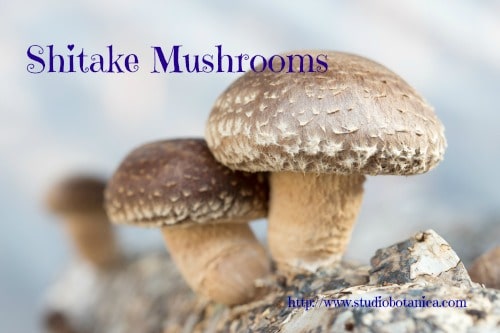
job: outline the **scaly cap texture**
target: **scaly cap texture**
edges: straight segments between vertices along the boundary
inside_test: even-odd
[[[380,64],[356,55],[329,51],[299,51],[286,54],[311,54],[313,59],[319,54],[327,55],[328,70],[323,73],[297,73],[300,64],[298,57],[294,58],[295,73],[263,71],[257,72],[249,71],[232,84],[217,100],[207,121],[206,138],[210,149],[218,161],[233,169],[252,172],[261,171],[286,171],[347,174],[358,173],[373,175],[385,174],[408,175],[423,173],[433,168],[443,157],[446,146],[443,126],[430,107],[418,93],[401,78]],[[303,68],[309,68],[309,60],[306,56]]]
[[[237,221],[245,222],[249,220],[264,217],[267,213],[268,188],[267,177],[263,174],[240,172],[231,170],[216,161],[208,149],[203,139],[179,139],[154,142],[139,147],[131,152],[120,165],[107,185],[105,196],[107,214],[114,223],[126,223],[150,226],[159,226],[192,223],[209,223]]]

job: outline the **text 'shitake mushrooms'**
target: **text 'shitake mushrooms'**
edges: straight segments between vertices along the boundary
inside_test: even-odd
[[[362,199],[364,175],[410,175],[423,173],[433,168],[443,157],[446,146],[443,127],[431,108],[418,93],[401,78],[383,66],[360,56],[330,51],[303,51],[287,53],[316,56],[323,53],[327,57],[328,69],[324,72],[297,73],[301,65],[298,56],[294,57],[293,66],[295,73],[263,71],[246,73],[225,90],[217,100],[207,121],[206,138],[210,149],[217,160],[232,169],[253,172],[270,171],[269,242],[270,250],[280,269],[314,270],[333,264],[339,260],[348,242]],[[303,66],[305,71],[317,69],[305,55]]]
[[[112,222],[160,227],[170,253],[188,284],[198,293],[218,302],[230,305],[243,303],[255,297],[258,290],[255,285],[255,280],[264,277],[270,270],[270,263],[265,251],[246,222],[267,215],[268,185],[264,175],[232,171],[216,161],[211,154],[203,139],[179,139],[150,143],[133,150],[124,160],[114,174],[106,189],[106,208]]]
[[[75,246],[77,251],[82,258],[99,268],[110,268],[119,262],[121,258],[111,225],[104,209],[104,197],[105,181],[96,177],[83,175],[76,175],[64,179],[51,188],[48,193],[46,199],[46,204],[50,211],[63,217],[66,229]]]

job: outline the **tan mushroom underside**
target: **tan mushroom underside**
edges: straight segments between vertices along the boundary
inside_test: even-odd
[[[270,271],[270,266],[267,254],[262,246],[257,240],[247,224],[231,224],[225,223],[204,225],[187,223],[189,227],[177,226],[162,227],[162,233],[174,261],[189,285],[196,292],[218,302],[228,305],[241,304],[249,301],[257,297],[259,291],[255,284],[255,280],[266,276]]]
[[[97,212],[91,213],[88,212],[84,213],[74,213],[67,216],[65,223],[66,230],[73,242],[77,252],[81,257],[97,267],[102,268],[110,267],[119,261],[120,255],[113,233],[112,226],[104,212]]]
[[[295,271],[299,270],[314,271],[320,267],[327,267],[339,261],[350,239],[352,229],[362,202],[364,176],[359,174],[349,175],[327,174],[308,174],[288,172],[272,173],[270,178],[271,192],[270,196],[269,227],[268,235],[270,251],[280,270],[285,271]]]

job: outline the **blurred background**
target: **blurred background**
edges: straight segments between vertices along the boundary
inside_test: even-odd
[[[363,207],[348,251],[347,258],[367,263],[376,249],[406,238],[418,230],[433,228],[447,240],[466,263],[500,240],[500,174],[497,169],[500,162],[500,110],[498,104],[500,89],[500,3],[496,1],[344,1],[318,1],[300,4],[288,1],[254,1],[250,3],[222,1],[163,1],[40,1],[0,1],[0,222],[0,332],[39,332],[38,319],[45,291],[72,258],[73,251],[57,219],[46,212],[42,203],[44,193],[57,180],[78,170],[108,177],[130,149],[155,139],[203,135],[205,121],[215,99],[239,74],[149,74],[152,61],[151,45],[162,46],[168,51],[172,45],[184,45],[184,51],[194,54],[212,53],[219,43],[228,54],[243,53],[269,55],[293,49],[331,49],[360,54],[386,65],[414,86],[435,108],[445,127],[449,146],[443,162],[428,174],[410,177],[368,177]],[[66,44],[75,44],[75,49],[85,48],[88,53],[103,52],[112,43],[117,51],[137,54],[141,60],[141,71],[130,74],[28,74],[26,50],[31,44],[54,45],[62,50]],[[158,230],[126,228],[119,230],[121,243],[129,252],[163,246]],[[255,226],[260,236],[265,238],[265,223],[260,221]]]

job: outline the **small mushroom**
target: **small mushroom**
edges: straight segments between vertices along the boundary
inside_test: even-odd
[[[46,205],[50,211],[63,217],[65,221],[64,225],[77,251],[82,258],[98,268],[102,269],[112,267],[119,262],[121,257],[116,243],[111,225],[104,209],[104,197],[105,181],[96,177],[84,175],[76,175],[64,179],[51,188],[48,193],[46,199]]]
[[[337,263],[346,247],[361,204],[365,175],[410,175],[423,173],[435,167],[442,158],[446,147],[443,127],[431,108],[418,93],[401,78],[383,66],[360,56],[330,51],[301,51],[294,54],[309,54],[313,60],[320,54],[326,55],[328,66],[326,71],[299,73],[300,69],[317,69],[305,55],[301,64],[298,56],[294,57],[293,68],[295,73],[265,71],[247,72],[226,89],[217,100],[207,121],[206,136],[208,146],[217,160],[232,169],[250,172],[270,172],[269,230],[268,234],[270,250],[280,269],[313,271]]]
[[[486,287],[491,288],[500,289],[500,246],[497,246],[492,249],[488,251],[474,260],[468,271],[472,280],[479,283],[484,284]]]
[[[184,278],[194,291],[218,302],[230,305],[244,303],[256,297],[258,290],[255,285],[255,280],[264,277],[270,270],[270,264],[265,250],[255,237],[247,223],[253,219],[264,217],[267,213],[268,187],[265,175],[232,171],[214,160],[203,139],[179,139],[155,142],[143,145],[132,151],[116,170],[106,189],[106,209],[112,222],[160,227],[170,253]]]
[[[59,311],[53,311],[45,314],[43,323],[46,331],[53,333],[81,333],[74,330],[65,314]]]

